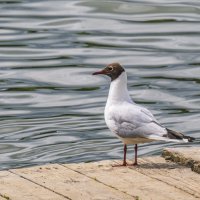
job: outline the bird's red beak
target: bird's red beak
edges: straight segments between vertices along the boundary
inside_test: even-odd
[[[106,71],[105,70],[102,70],[100,71],[95,72],[91,75],[93,75],[106,74]]]

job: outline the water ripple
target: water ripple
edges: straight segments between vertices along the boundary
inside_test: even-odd
[[[23,0],[2,0],[0,4],[1,13],[0,30],[0,103],[0,164],[1,169],[26,166],[51,162],[89,162],[104,159],[118,159],[122,157],[122,144],[107,128],[104,121],[103,113],[109,86],[109,79],[90,76],[93,72],[114,61],[120,62],[126,67],[128,74],[128,86],[132,97],[136,102],[149,108],[165,126],[181,131],[195,137],[199,138],[199,117],[200,49],[200,6],[198,0],[175,0],[163,1],[159,0],[127,1],[114,0],[110,1],[71,0],[67,1],[63,0],[54,1],[50,0],[39,1]],[[140,145],[139,155],[155,155],[160,154],[162,148],[169,146],[188,146],[192,144],[178,144],[155,142],[155,143]],[[132,158],[133,147],[129,147],[129,158]],[[192,145],[199,145],[199,139]]]

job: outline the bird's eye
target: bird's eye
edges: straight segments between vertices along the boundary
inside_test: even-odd
[[[110,65],[108,68],[109,71],[112,71],[113,69],[112,65],[111,67]]]

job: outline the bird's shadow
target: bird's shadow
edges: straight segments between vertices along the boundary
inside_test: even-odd
[[[131,164],[131,162],[128,162],[127,168],[128,166],[131,169],[174,169],[183,168],[187,166],[180,165],[177,163],[176,163],[169,161],[164,162],[166,163],[160,162],[156,162],[156,163],[149,161],[142,162],[144,161],[140,162],[139,161],[137,166],[136,164],[136,166]],[[117,164],[119,164],[118,161]]]
[[[139,163],[136,167],[136,168],[141,169],[139,168],[144,169],[172,169],[181,168],[184,167],[176,164],[177,163],[170,164],[172,163],[168,164],[170,163],[155,163],[157,164],[153,163]],[[130,168],[134,169],[135,167],[136,166],[130,166]]]

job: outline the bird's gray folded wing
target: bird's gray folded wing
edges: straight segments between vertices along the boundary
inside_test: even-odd
[[[166,129],[161,126],[155,122],[153,121],[147,123],[143,123],[139,125],[135,126],[130,122],[123,122],[120,124],[118,124],[117,134],[121,137],[128,138],[135,138],[139,137],[144,138],[149,138],[153,135],[159,137],[163,137],[164,134],[166,134]]]
[[[113,119],[116,126],[115,128],[115,132],[121,137],[128,138],[141,137],[145,138],[149,138],[150,135],[156,135],[160,137],[162,137],[165,133],[166,135],[166,129],[156,121],[155,117],[146,109],[142,108],[138,106],[139,107],[132,107],[132,109],[129,108],[127,111],[125,106],[123,109],[126,112],[117,112],[120,114],[115,113],[115,115],[113,115]]]

